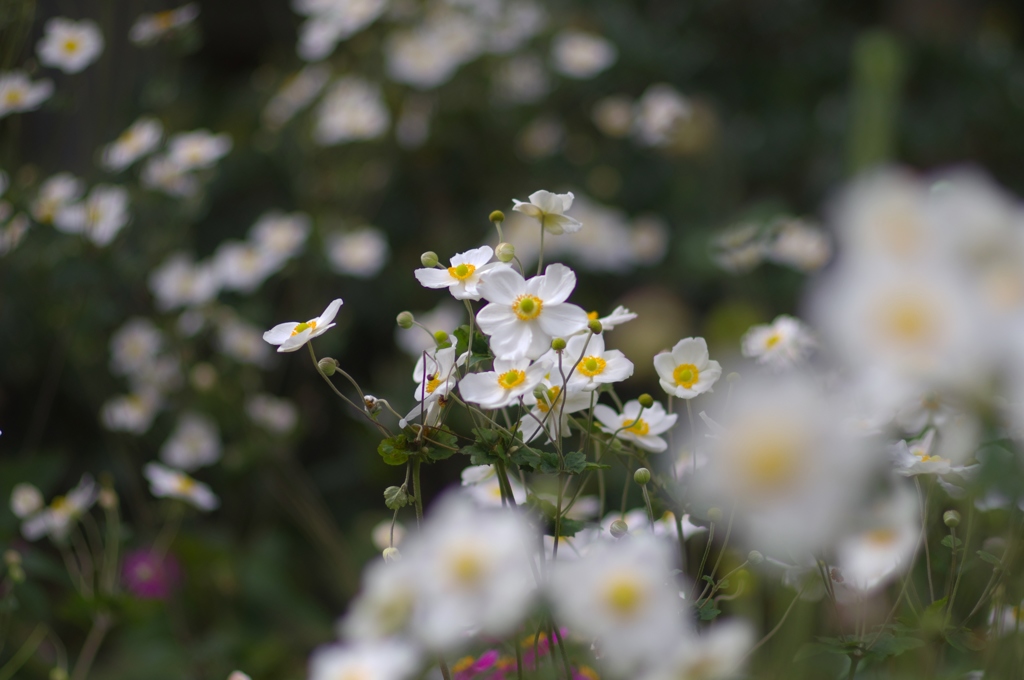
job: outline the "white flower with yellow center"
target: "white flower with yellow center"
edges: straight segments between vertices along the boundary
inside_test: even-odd
[[[60,173],[47,179],[41,184],[36,198],[33,202],[30,209],[33,217],[40,223],[52,223],[58,211],[65,206],[79,200],[84,190],[83,182],[69,173]]]
[[[532,362],[528,359],[522,359],[495,359],[492,372],[470,373],[463,377],[459,385],[460,392],[464,400],[481,406],[487,409],[502,408],[516,402],[519,398],[532,393],[533,389],[541,382],[550,369],[548,362]]]
[[[33,83],[25,72],[18,70],[14,70],[0,74],[0,119],[11,113],[30,111],[37,108],[53,94],[53,83],[49,80],[41,80]]]
[[[212,264],[223,289],[237,291],[245,294],[252,293],[261,286],[263,282],[281,268],[285,261],[255,243],[238,241],[225,241],[218,247],[213,257]]]
[[[291,258],[300,253],[308,238],[311,228],[309,216],[303,213],[296,213],[286,214],[279,211],[272,211],[262,214],[249,230],[249,239],[272,258],[282,262]]]
[[[277,325],[263,335],[264,340],[273,345],[278,345],[278,352],[289,352],[298,350],[310,340],[322,334],[335,325],[333,321],[340,307],[343,303],[341,299],[334,299],[320,316],[305,322],[287,322]]]
[[[163,155],[149,157],[142,169],[141,178],[143,186],[152,189],[158,190],[175,197],[188,197],[195,196],[199,190],[199,183],[196,177],[167,156]]]
[[[478,289],[481,279],[488,271],[497,267],[507,267],[502,263],[490,263],[494,252],[488,245],[454,255],[450,260],[451,266],[446,268],[422,268],[415,270],[414,274],[416,278],[424,287],[434,289],[448,288],[455,299],[479,300],[482,296]]]
[[[721,375],[722,370],[719,362],[709,359],[706,341],[700,337],[691,337],[679,341],[670,352],[662,352],[654,357],[654,365],[659,376],[661,386],[670,395],[686,399],[690,399],[700,394],[710,391]]]
[[[733,678],[743,677],[742,667],[755,641],[755,632],[752,625],[745,621],[734,620],[717,623],[703,634],[685,636],[674,648],[658,670],[648,675],[643,676],[642,680],[729,680]]]
[[[164,335],[148,318],[134,318],[127,321],[110,339],[111,371],[117,375],[128,376],[138,374],[146,370],[147,366],[157,357],[164,345]]]
[[[203,466],[211,465],[220,459],[222,447],[218,428],[212,420],[205,416],[193,413],[186,413],[180,418],[176,427],[170,438],[166,441],[160,451],[160,458],[169,465],[182,470],[191,471]]]
[[[99,28],[94,21],[87,19],[76,21],[61,17],[56,17],[48,20],[45,25],[44,35],[37,45],[37,53],[41,64],[57,68],[68,74],[78,73],[98,58],[104,47],[104,40]]]
[[[164,311],[181,306],[198,306],[211,301],[220,291],[220,280],[212,266],[205,263],[195,263],[190,255],[183,253],[174,253],[151,274],[148,281],[149,287],[156,299],[157,308]]]
[[[314,139],[318,144],[326,146],[349,142],[375,139],[385,134],[391,124],[391,115],[382,96],[380,87],[355,76],[346,76],[333,83],[326,91],[317,110],[317,120],[313,135]]]
[[[937,429],[929,429],[925,435],[915,441],[901,440],[892,446],[891,451],[897,473],[904,476],[914,476],[924,474],[946,475],[952,472],[959,473],[964,471],[964,466],[955,464],[949,459],[939,455],[935,441]]]
[[[316,649],[310,658],[308,680],[411,680],[419,669],[418,653],[407,643],[391,640],[379,642],[351,645],[334,644]]]
[[[805,360],[815,344],[810,329],[799,320],[787,315],[780,315],[770,324],[752,326],[744,335],[741,342],[743,356],[756,359],[758,363],[767,365],[776,369],[782,369],[798,365]]]
[[[625,307],[620,305],[615,308],[610,314],[604,317],[599,317],[598,312],[594,311],[588,313],[588,319],[600,321],[602,328],[602,332],[609,331],[622,324],[636,319],[638,315]]]
[[[152,390],[147,390],[141,392],[114,397],[106,401],[101,408],[101,421],[106,429],[113,431],[122,431],[137,434],[143,434],[149,429],[157,412],[163,405],[163,400],[159,393]]]
[[[267,394],[257,394],[247,400],[245,407],[247,415],[255,424],[272,433],[279,435],[285,435],[295,428],[299,416],[297,407],[290,401]]]
[[[571,29],[560,32],[555,38],[552,47],[552,59],[555,70],[566,76],[577,79],[590,79],[610,67],[617,59],[619,50],[610,42],[599,35]]]
[[[266,365],[271,355],[270,350],[262,340],[262,333],[255,326],[232,314],[225,314],[217,319],[217,345],[223,353],[238,361],[258,366]]]
[[[300,111],[307,107],[320,93],[330,78],[331,70],[327,64],[311,64],[287,78],[263,110],[262,118],[264,126],[270,130],[276,130],[282,127]]]
[[[568,384],[563,391],[562,379],[558,374],[557,365],[548,364],[552,368],[539,385],[545,389],[540,399],[532,392],[525,396],[524,403],[533,406],[521,420],[521,434],[524,441],[529,442],[538,436],[542,430],[546,432],[551,442],[569,433],[569,415],[589,408],[595,395],[584,391],[577,385]]]
[[[843,539],[836,548],[836,564],[846,585],[861,592],[870,592],[884,585],[910,567],[919,542],[921,531],[921,515],[917,497],[912,489],[901,487],[888,497],[865,513],[861,530]]]
[[[216,509],[219,505],[219,500],[209,487],[205,484],[196,480],[184,473],[154,462],[150,462],[144,467],[143,474],[150,483],[150,490],[153,495],[161,498],[165,497],[172,498],[186,502],[201,510],[208,511]]]
[[[128,192],[123,186],[105,185],[97,185],[90,192],[87,198],[82,202],[62,207],[58,210],[54,219],[54,226],[60,231],[71,234],[83,234],[96,245],[102,247],[109,244],[132,218],[128,210],[129,200]]]
[[[457,383],[458,377],[456,365],[461,365],[464,357],[457,362],[455,346],[421,353],[413,372],[413,378],[416,384],[414,396],[416,404],[400,423],[401,427],[406,427],[408,423],[418,421],[425,408],[424,422],[428,426],[434,425],[437,421],[448,395]]]
[[[199,7],[197,3],[190,3],[175,9],[140,15],[129,29],[129,38],[133,44],[142,46],[150,44],[156,41],[173,30],[179,29],[191,23],[198,17]]]
[[[502,499],[501,487],[494,464],[464,467],[461,474],[461,485],[476,502],[489,507],[499,507],[503,506]],[[526,492],[516,477],[510,476],[508,480],[513,493],[513,497],[517,505],[526,501]]]
[[[573,193],[557,194],[540,189],[529,196],[529,204],[513,199],[514,210],[537,220],[546,231],[553,234],[573,233],[580,230],[582,223],[564,214],[567,210],[571,208],[574,197]]]
[[[63,540],[74,523],[80,517],[96,502],[98,491],[92,477],[86,474],[81,479],[78,485],[65,495],[54,498],[49,505],[30,515],[22,525],[22,533],[25,538],[33,541],[47,535],[57,541]]]
[[[491,350],[501,359],[538,358],[550,348],[551,339],[555,337],[568,337],[585,328],[589,321],[586,312],[579,307],[565,302],[576,285],[576,274],[563,264],[551,264],[545,270],[545,274],[526,280],[511,268],[505,267],[493,270],[481,281],[479,288],[482,296],[490,302],[477,313],[479,328],[490,337]]]
[[[997,636],[1014,635],[1018,634],[1024,627],[1024,600],[1018,605],[1000,605],[993,608],[990,614],[989,623],[992,629],[991,633]]]
[[[668,543],[647,533],[619,542],[596,541],[581,559],[556,562],[550,576],[548,595],[554,607],[555,620],[578,634],[595,640],[602,653],[602,661],[614,676],[635,677],[661,659],[688,633],[687,616],[678,595],[679,588],[673,575],[672,553]]]
[[[27,483],[19,483],[13,488],[10,501],[10,506],[14,515],[20,519],[25,519],[39,511],[44,507],[44,500],[42,495],[38,488],[31,484]]]
[[[407,633],[413,616],[414,609],[419,599],[419,577],[416,571],[416,566],[403,556],[401,560],[389,562],[379,559],[367,565],[364,571],[360,590],[345,615],[338,623],[338,630],[341,637],[351,640],[362,641],[393,639]],[[384,537],[390,541],[390,522],[388,522],[388,535]],[[395,540],[397,546],[399,534],[396,525]]]
[[[661,404],[656,402],[651,408],[643,409],[637,399],[624,403],[622,414],[603,404],[599,404],[594,407],[594,417],[599,421],[601,429],[619,438],[636,444],[647,451],[660,452],[667,449],[667,443],[659,435],[668,431],[676,422],[677,414],[667,414]]]
[[[209,168],[228,153],[232,147],[232,138],[226,133],[214,134],[207,130],[202,129],[189,132],[178,133],[169,138],[167,146],[168,150],[168,160],[181,171]]]
[[[104,148],[102,155],[102,165],[106,168],[113,171],[120,171],[132,165],[135,161],[156,149],[163,137],[163,127],[159,120],[151,117],[141,117],[127,129],[113,142]]]
[[[332,270],[338,273],[361,278],[370,278],[379,273],[387,262],[390,254],[390,249],[386,236],[381,230],[371,226],[366,226],[344,233],[334,233],[326,236],[326,254]]]
[[[595,390],[602,384],[609,384],[625,380],[633,374],[634,365],[620,350],[606,350],[604,338],[603,334],[578,334],[569,338],[562,353],[562,369],[568,377],[568,387],[572,390]],[[558,358],[556,353],[552,350],[543,357],[552,362],[557,375]]]

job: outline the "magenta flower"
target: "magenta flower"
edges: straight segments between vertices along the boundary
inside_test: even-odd
[[[178,561],[171,555],[167,554],[160,556],[150,548],[144,548],[126,553],[122,568],[122,576],[124,584],[131,593],[141,599],[167,599],[180,581],[181,571]]]

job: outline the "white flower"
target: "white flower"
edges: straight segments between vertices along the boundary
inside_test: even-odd
[[[141,177],[143,185],[151,189],[156,189],[175,197],[191,197],[198,193],[199,185],[197,178],[170,158],[164,155],[150,157],[143,167]]]
[[[615,308],[608,316],[602,317],[598,317],[596,312],[592,312],[587,315],[590,320],[596,319],[602,325],[602,332],[612,330],[616,327],[622,324],[637,318],[637,314],[632,312],[625,307],[620,305]]]
[[[337,233],[329,235],[326,240],[328,262],[335,272],[361,278],[370,278],[376,275],[384,266],[389,258],[390,250],[386,237],[383,232],[373,227],[363,227],[346,233]]]
[[[11,252],[19,246],[31,225],[29,218],[23,213],[19,213],[14,217],[5,225],[0,226],[0,256],[3,256]]]
[[[249,230],[249,239],[265,252],[282,262],[294,257],[301,252],[308,238],[311,229],[310,218],[303,213],[295,213],[287,214],[277,211],[272,211],[262,214]]]
[[[305,322],[287,322],[277,325],[263,335],[264,340],[273,345],[279,345],[277,352],[289,352],[298,350],[310,340],[321,335],[335,325],[333,321],[340,307],[343,303],[341,299],[334,299],[320,316]]]
[[[601,36],[576,30],[564,30],[555,37],[552,47],[552,56],[555,70],[566,76],[577,79],[589,79],[607,69],[617,60],[618,52],[613,44]]]
[[[329,57],[339,42],[352,36],[374,22],[387,8],[388,0],[294,0],[293,5],[297,12],[310,17],[301,27],[297,50],[300,57],[308,61],[316,61]]]
[[[667,449],[667,444],[659,435],[670,430],[677,420],[677,414],[667,414],[661,404],[657,402],[650,408],[642,409],[638,400],[631,400],[623,405],[623,412],[619,414],[605,404],[599,404],[594,407],[594,416],[601,424],[601,429],[606,432],[615,433],[616,437],[633,442],[643,449],[654,452],[660,452]]]
[[[103,424],[108,430],[129,432],[135,434],[142,434],[148,431],[158,410],[162,405],[162,400],[158,394],[150,389],[143,392],[115,397],[105,402],[101,410],[101,419]]]
[[[460,66],[477,57],[486,44],[479,25],[468,16],[455,12],[436,12],[411,30],[395,31],[390,34],[385,45],[387,72],[393,80],[411,85],[420,89],[431,89],[449,80]]]
[[[556,194],[540,189],[529,196],[529,204],[513,199],[514,206],[513,210],[520,212],[539,221],[542,227],[552,234],[573,233],[579,230],[583,226],[580,222],[563,214],[571,208],[574,197],[573,193]]]
[[[742,666],[753,646],[755,639],[753,626],[745,621],[727,621],[716,624],[709,630],[700,635],[689,635],[681,639],[658,670],[648,675],[643,676],[642,680],[726,680],[742,676]]]
[[[520,104],[528,104],[536,102],[549,92],[550,88],[549,77],[542,61],[536,55],[528,54],[521,54],[513,57],[503,63],[494,75],[493,87],[495,99]]]
[[[398,547],[406,534],[406,530],[404,526],[401,522],[395,521],[393,525],[391,519],[385,519],[375,525],[371,531],[371,541],[378,550],[383,550],[388,547]]]
[[[634,508],[623,514],[616,510],[607,514],[600,522],[601,528],[600,535],[605,539],[611,539],[610,526],[616,520],[621,520],[625,522],[631,535],[647,534],[652,533],[656,536],[666,539],[672,544],[677,545],[678,535],[675,523],[675,516],[672,511],[666,510],[661,517],[656,518],[652,529],[649,517],[645,508]],[[696,534],[706,532],[707,528],[691,523],[689,514],[684,514],[681,521],[684,541]]]
[[[60,173],[47,179],[41,184],[36,198],[31,207],[31,213],[36,220],[42,223],[51,223],[59,211],[65,206],[78,200],[84,191],[83,182],[69,173]]]
[[[10,506],[14,515],[20,519],[24,519],[36,513],[44,507],[44,500],[42,495],[38,488],[31,484],[27,483],[19,483],[13,488],[10,500]]]
[[[1001,605],[993,608],[989,618],[989,624],[992,628],[992,633],[997,636],[1015,635],[1022,629],[1024,629],[1024,600],[1018,605]]]
[[[628,541],[614,543],[603,541],[595,542],[580,560],[555,562],[547,593],[553,604],[556,621],[580,635],[595,639],[602,655],[602,661],[615,676],[637,677],[642,669],[650,667],[677,645],[687,632],[682,603],[678,596],[679,588],[675,582],[670,548],[664,541],[648,534],[633,535]]]
[[[351,604],[347,613],[338,626],[340,635],[346,639],[362,641],[393,639],[407,632],[418,598],[421,575],[417,573],[417,566],[406,559],[388,562],[377,560],[367,566],[364,572],[360,591]]]
[[[925,435],[919,439],[912,441],[901,440],[891,447],[891,452],[897,473],[904,476],[913,476],[924,474],[946,475],[950,473],[960,473],[964,471],[964,466],[955,464],[948,458],[939,455],[935,445],[936,429],[929,429]]]
[[[491,349],[497,357],[504,359],[541,357],[549,348],[553,337],[568,337],[585,328],[589,322],[587,315],[581,308],[565,302],[576,285],[576,274],[562,264],[553,264],[546,267],[544,275],[534,277],[527,281],[510,267],[492,270],[480,285],[480,293],[490,302],[477,313],[477,321],[481,330],[491,336]]]
[[[189,255],[181,252],[172,255],[150,275],[148,282],[150,290],[156,298],[157,308],[164,311],[181,306],[196,306],[204,304],[215,298],[219,291],[220,281],[213,268],[206,264],[196,264]]]
[[[671,145],[681,123],[693,115],[693,109],[689,101],[672,86],[662,83],[648,87],[636,105],[633,122],[633,133],[641,144],[654,147]]]
[[[760,364],[765,364],[776,369],[782,369],[792,367],[802,363],[816,344],[809,328],[799,320],[787,315],[780,315],[770,324],[753,326],[744,335],[741,342],[743,356],[756,359]]]
[[[632,126],[634,107],[633,101],[626,95],[612,95],[599,100],[594,106],[591,112],[591,118],[599,130],[609,137],[618,138],[626,136],[629,132]]]
[[[131,216],[128,210],[129,198],[127,189],[121,186],[109,185],[96,185],[83,202],[65,206],[58,210],[54,219],[54,227],[61,231],[72,234],[79,233],[83,234],[96,245],[102,247],[108,245],[130,220]]]
[[[270,350],[262,340],[262,333],[253,325],[233,315],[228,315],[217,322],[217,338],[219,348],[227,355],[239,361],[259,366],[266,365],[270,358],[271,354]]]
[[[64,539],[74,522],[94,504],[98,496],[96,485],[90,475],[86,474],[81,479],[78,485],[64,496],[55,497],[48,506],[31,515],[22,524],[22,534],[27,539],[33,541],[45,535],[59,541]]]
[[[596,390],[600,385],[624,381],[633,374],[634,364],[619,350],[606,350],[603,333],[600,334],[578,334],[569,338],[563,351],[563,370],[568,377],[568,386],[573,389]],[[546,357],[557,367],[557,357],[552,350]],[[574,371],[569,375],[573,362],[576,362]]]
[[[320,647],[314,651],[310,659],[308,680],[411,680],[419,669],[418,655],[408,643],[391,640],[379,642],[354,645],[344,645],[338,644]]]
[[[884,500],[868,511],[862,530],[843,539],[836,548],[837,564],[845,584],[862,592],[870,592],[883,585],[910,567],[919,541],[922,527],[920,509],[917,496],[911,489],[900,487],[891,497]]]
[[[797,219],[783,221],[774,237],[765,247],[765,255],[768,260],[794,268],[802,272],[813,272],[822,268],[831,258],[833,249],[830,237],[822,230]]]
[[[451,259],[451,266],[446,269],[432,268],[417,268],[414,273],[417,280],[425,287],[435,289],[448,288],[455,299],[479,300],[481,296],[478,287],[482,276],[492,269],[505,265],[501,263],[488,264],[493,256],[493,251],[488,245],[454,255]]]
[[[298,420],[298,411],[294,404],[289,401],[266,394],[257,394],[247,400],[245,407],[249,417],[254,423],[275,434],[286,434],[294,428]]]
[[[77,73],[81,71],[98,58],[104,47],[103,37],[96,23],[88,19],[76,21],[61,17],[56,17],[48,20],[45,25],[45,33],[37,46],[37,53],[41,64],[58,68],[68,74]]]
[[[317,123],[313,134],[316,143],[327,146],[352,141],[375,139],[383,135],[388,129],[391,119],[390,114],[383,100],[379,87],[355,76],[346,76],[333,83],[322,98],[317,113]]]
[[[135,161],[156,149],[163,137],[163,126],[157,119],[150,117],[141,117],[126,130],[113,142],[104,148],[102,154],[102,165],[106,168],[113,171],[120,171],[132,165]]]
[[[160,451],[160,458],[168,465],[181,470],[190,471],[215,463],[220,459],[222,447],[218,429],[215,423],[207,417],[196,413],[186,413],[180,417],[175,429]]]
[[[654,357],[654,365],[659,376],[661,387],[670,395],[686,399],[690,399],[700,394],[710,391],[721,375],[722,370],[718,361],[710,360],[706,342],[702,337],[691,337],[679,341],[670,352],[662,352]]]
[[[256,244],[249,242],[225,241],[217,249],[213,257],[212,266],[224,290],[232,290],[246,294],[254,292],[266,279],[280,269],[285,261]]]
[[[53,94],[53,84],[51,80],[41,80],[33,83],[25,72],[18,70],[13,70],[0,74],[0,118],[12,113],[31,111],[37,108]]]
[[[585,391],[578,385],[568,385],[566,391],[562,390],[562,380],[557,371],[557,365],[549,364],[550,370],[539,385],[545,389],[543,396],[539,398],[532,392],[525,395],[524,403],[532,406],[529,412],[522,417],[521,430],[523,440],[527,442],[532,441],[542,430],[546,431],[550,441],[556,441],[561,436],[569,434],[569,414],[590,408],[595,395]],[[543,358],[540,363],[546,363]]]
[[[144,466],[143,474],[150,483],[150,489],[152,494],[157,497],[168,497],[187,502],[200,510],[209,511],[216,509],[219,505],[219,499],[206,484],[197,481],[186,474],[151,461]]]
[[[111,371],[116,374],[125,376],[138,374],[144,372],[149,364],[156,359],[163,347],[164,341],[163,333],[148,319],[139,317],[128,320],[110,339]]]
[[[414,394],[415,406],[400,422],[401,427],[406,427],[407,423],[418,419],[425,408],[424,422],[429,426],[435,424],[445,398],[455,386],[458,378],[456,370],[455,346],[442,349],[436,349],[432,352],[423,352],[417,361],[413,374],[413,378],[417,385]]]
[[[214,134],[207,130],[196,130],[189,132],[177,133],[169,138],[167,146],[169,160],[182,171],[211,167],[232,149],[232,139],[227,133]]]
[[[495,359],[493,365],[494,370],[488,372],[470,373],[463,377],[459,385],[460,392],[464,400],[491,409],[502,408],[511,404],[528,394],[538,385],[550,369],[550,364],[543,362],[531,363],[530,359]]]
[[[243,672],[235,670],[229,675],[227,680],[251,680],[251,677]]]
[[[129,38],[133,44],[142,46],[155,42],[171,31],[185,26],[191,23],[198,17],[200,6],[196,3],[190,3],[175,9],[154,13],[140,15],[129,29]]]
[[[262,117],[264,126],[271,130],[276,130],[282,127],[300,111],[307,107],[320,93],[331,77],[330,67],[325,64],[311,64],[294,74],[284,82],[278,91],[270,100],[263,111]]]
[[[502,499],[501,484],[494,465],[479,465],[463,468],[461,475],[461,485],[474,500],[482,505],[497,508],[503,505]],[[517,505],[526,501],[526,491],[516,477],[509,477],[508,481],[512,490],[513,498]]]

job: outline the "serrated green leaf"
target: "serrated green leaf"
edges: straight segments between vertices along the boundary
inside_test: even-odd
[[[401,434],[384,440],[378,446],[378,452],[386,464],[396,466],[403,465],[408,461],[409,455],[407,448],[408,443],[406,435]]]
[[[711,621],[718,617],[721,613],[721,609],[718,609],[714,601],[706,598],[700,606],[698,612],[700,620],[705,621]]]
[[[964,544],[960,539],[954,539],[954,536],[948,535],[942,539],[941,544],[949,549],[954,547],[958,548]]]
[[[578,474],[586,468],[586,454],[580,451],[573,451],[565,456],[565,467],[567,471],[573,474]]]
[[[1001,564],[1001,560],[996,556],[990,553],[981,550],[977,551],[977,555],[984,561],[994,565],[998,565]]]

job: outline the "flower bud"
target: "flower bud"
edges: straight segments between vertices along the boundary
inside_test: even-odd
[[[383,403],[379,399],[372,395],[366,394],[363,399],[366,412],[372,416],[379,414],[383,409]]]
[[[496,210],[491,212],[489,216],[489,220],[494,223],[501,223],[505,220],[505,216],[503,212],[499,210]]]
[[[954,528],[960,524],[961,516],[956,510],[948,510],[943,515],[943,522],[947,527]]]
[[[615,538],[620,538],[628,533],[628,526],[626,522],[618,518],[611,523],[610,530],[611,535]]]
[[[427,251],[422,254],[420,259],[423,266],[429,268],[435,267],[439,261],[438,255],[432,251]]]
[[[711,507],[708,511],[707,515],[709,520],[713,522],[721,522],[723,515],[721,509],[716,507]]]
[[[398,326],[404,329],[408,329],[412,327],[414,323],[414,317],[412,313],[408,311],[403,311],[397,315],[396,320]]]
[[[595,319],[589,321],[588,328],[592,333],[597,334],[602,333],[603,327],[600,321]]]
[[[637,469],[634,473],[634,481],[641,486],[645,485],[650,482],[651,478],[651,474],[648,468],[641,467]]]
[[[401,560],[402,556],[398,549],[394,547],[389,547],[384,549],[382,554],[383,558],[386,563],[391,563],[396,562]]]
[[[409,496],[407,492],[404,488],[395,486],[390,486],[385,489],[384,493],[385,503],[388,508],[394,510],[404,507],[409,503]]]
[[[446,331],[442,330],[437,330],[433,335],[436,343],[440,346],[445,344],[449,342],[449,335]]]
[[[726,376],[726,380],[731,383],[737,383],[740,379],[740,374],[736,372],[731,372]]]
[[[533,389],[533,393],[534,397],[540,402],[547,403],[548,399],[548,392],[547,388],[543,385],[539,385]]]
[[[757,565],[761,564],[764,560],[763,554],[756,550],[753,550],[748,553],[747,560],[751,565]]]
[[[512,261],[515,256],[515,248],[511,243],[503,242],[498,244],[495,250],[495,255],[499,261],[507,263]]]
[[[653,397],[648,393],[643,393],[638,397],[638,401],[641,406],[646,409],[653,407],[654,403]]]
[[[318,367],[325,376],[333,376],[338,366],[338,362],[334,359],[330,357],[324,357],[318,361]]]
[[[552,339],[551,343],[551,347],[555,352],[560,352],[566,348],[566,341],[562,338],[557,337]]]

